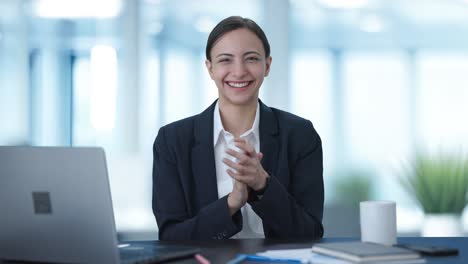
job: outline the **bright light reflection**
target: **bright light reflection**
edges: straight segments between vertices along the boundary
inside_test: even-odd
[[[89,0],[38,0],[33,3],[32,10],[37,16],[47,18],[81,18],[85,17],[106,18],[116,17],[120,14],[122,7],[121,0],[101,0],[97,1]]]
[[[162,31],[164,27],[162,23],[158,22],[152,22],[148,27],[148,33],[152,34],[153,35],[157,35],[162,32]]]
[[[106,130],[112,130],[115,125],[116,91],[117,73],[117,57],[115,49],[111,46],[97,45],[92,48],[91,55],[91,88],[92,86],[91,95],[91,125],[97,130],[105,131]]]
[[[318,0],[319,3],[330,8],[360,8],[365,6],[368,2],[368,0]]]
[[[195,27],[199,32],[208,33],[214,28],[216,24],[213,20],[212,18],[204,16],[205,17],[201,17],[198,19],[197,20],[195,24]]]
[[[384,29],[384,23],[381,18],[375,15],[368,15],[362,19],[361,26],[360,25],[361,30],[366,32],[375,33],[382,32]]]

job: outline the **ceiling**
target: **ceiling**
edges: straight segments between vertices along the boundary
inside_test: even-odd
[[[468,22],[468,0],[290,0],[291,15],[293,19],[311,26],[315,26],[325,23],[333,23],[348,22],[360,14],[372,14],[409,23],[424,24],[452,24]],[[259,18],[265,5],[282,0],[239,0],[235,1],[225,0],[139,0],[144,12],[149,16],[153,17],[170,16],[178,20],[191,22],[201,16],[222,17],[234,14],[241,14],[248,17]],[[88,2],[96,10],[102,6],[115,7],[121,6],[126,0],[101,0],[97,1],[87,0],[0,0],[0,21],[12,20],[22,13],[32,14],[30,7],[42,3],[49,9],[53,9],[53,6],[72,7],[77,6],[74,2],[84,6]],[[337,3],[355,3],[355,8],[337,7]]]
[[[419,45],[418,41],[432,43],[446,39],[443,43],[456,43],[461,47],[468,46],[468,40],[464,39],[468,30],[468,0],[291,0],[285,6],[283,0],[108,0],[0,0],[0,35],[12,25],[21,24],[25,21],[33,21],[32,26],[39,26],[36,7],[43,5],[47,11],[59,7],[73,7],[77,3],[90,5],[95,13],[86,13],[84,18],[66,18],[67,23],[75,23],[83,25],[80,30],[91,36],[95,35],[95,24],[107,20],[101,18],[97,19],[99,10],[120,9],[124,14],[129,4],[138,1],[142,24],[149,35],[166,34],[166,37],[187,39],[199,44],[219,19],[235,14],[249,17],[261,22],[268,16],[267,11],[269,6],[275,3],[282,7],[287,6],[290,25],[295,31],[291,34],[297,40],[293,43],[303,43],[307,46],[313,45],[337,45],[345,40],[358,46],[363,42],[377,42],[381,44],[389,43],[389,40],[407,45]],[[41,18],[41,23],[49,23],[55,19]]]

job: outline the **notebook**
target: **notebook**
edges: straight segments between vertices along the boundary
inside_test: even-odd
[[[117,239],[105,154],[102,148],[40,147],[22,147],[0,146],[0,259],[7,260],[34,261],[60,263],[145,263],[148,259],[155,262],[175,258],[194,255],[199,250],[189,247],[176,247],[151,244],[135,246],[131,244],[119,249]]]
[[[420,255],[413,251],[407,249],[371,243],[365,243],[357,241],[350,242],[323,243],[315,244],[312,248],[312,252],[323,254],[355,262],[366,262],[387,261],[408,260],[421,259]]]

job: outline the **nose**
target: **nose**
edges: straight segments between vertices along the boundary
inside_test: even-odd
[[[247,70],[243,62],[241,61],[236,61],[233,66],[232,73],[233,77],[238,78],[240,79],[246,75],[247,71]]]

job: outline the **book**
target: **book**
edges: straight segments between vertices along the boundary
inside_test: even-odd
[[[386,261],[409,260],[418,259],[422,258],[419,253],[407,249],[371,243],[367,243],[356,241],[346,242],[323,243],[315,244],[312,248],[312,252],[322,254],[355,262],[366,263],[364,262]]]

